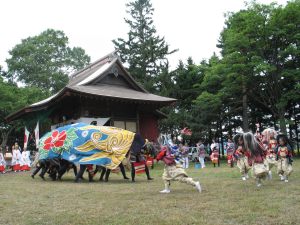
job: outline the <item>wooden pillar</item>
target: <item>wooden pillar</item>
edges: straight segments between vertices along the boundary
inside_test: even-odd
[[[136,125],[137,133],[140,133],[140,115],[139,106],[137,106],[136,109]]]

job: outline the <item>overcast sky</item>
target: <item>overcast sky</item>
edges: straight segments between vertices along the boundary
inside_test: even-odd
[[[128,0],[6,0],[0,2],[0,24],[1,28],[0,41],[0,65],[6,67],[5,59],[10,57],[8,51],[12,49],[15,45],[21,43],[21,40],[30,36],[34,36],[49,28],[60,30],[64,31],[69,40],[70,46],[82,47],[91,58],[91,61],[95,61],[115,49],[111,41],[119,37],[127,39],[127,33],[130,29],[124,21],[124,17],[128,17],[125,5]],[[170,45],[171,49],[179,49],[178,52],[169,57],[172,68],[175,68],[181,58],[184,62],[190,55],[197,64],[203,59],[209,58],[213,53],[219,51],[216,47],[217,41],[224,25],[224,13],[231,11],[235,12],[245,7],[244,0],[151,0],[152,4],[155,9],[153,19],[158,34],[165,37],[166,42]],[[259,0],[256,2],[267,3],[276,2],[279,4],[286,4],[286,0]]]

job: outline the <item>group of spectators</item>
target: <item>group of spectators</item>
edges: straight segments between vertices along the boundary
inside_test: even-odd
[[[180,143],[176,145],[178,149],[176,157],[177,161],[181,163],[184,169],[188,168],[189,166],[189,162],[190,160],[199,162],[201,168],[205,168],[205,162],[209,160],[213,163],[214,167],[216,166],[220,166],[220,148],[221,144],[220,144],[214,140],[213,140],[211,144],[206,144],[201,140],[199,140],[196,144],[196,146],[188,146],[188,144],[184,144]],[[228,164],[233,167],[233,163],[231,155],[233,154],[234,148],[234,144],[232,140],[228,138],[228,141],[224,143],[224,152],[227,156],[228,160]]]
[[[3,150],[1,146],[0,147],[0,173],[5,173],[6,171],[11,169],[12,171],[16,172],[25,171],[29,171],[31,167],[30,150],[29,152],[26,148],[22,150],[18,143],[16,142],[11,148],[11,152],[8,146],[6,146],[4,153]]]

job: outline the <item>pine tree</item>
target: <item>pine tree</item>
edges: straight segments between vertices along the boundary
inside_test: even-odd
[[[168,61],[167,56],[178,50],[169,51],[169,45],[165,42],[164,38],[156,34],[156,30],[152,18],[154,10],[149,0],[136,0],[127,4],[126,3],[127,11],[131,18],[124,20],[129,25],[130,29],[127,40],[120,38],[113,40],[116,49],[119,51],[121,60],[129,65],[128,70],[134,78],[144,86],[147,90],[152,91],[157,90],[156,86],[159,81],[158,75],[159,75],[168,68]]]

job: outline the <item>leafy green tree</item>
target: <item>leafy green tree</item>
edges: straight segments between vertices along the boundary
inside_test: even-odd
[[[168,91],[159,93],[178,99],[174,106],[164,108],[162,111],[168,115],[168,118],[160,122],[160,127],[163,132],[175,135],[176,137],[179,133],[179,131],[185,127],[190,127],[189,119],[192,109],[194,99],[198,96],[199,92],[199,87],[194,85],[202,82],[203,76],[203,65],[197,66],[193,61],[190,57],[185,64],[180,60],[176,69],[167,75],[166,74],[167,79],[162,79],[162,84],[169,84],[167,85],[163,85],[168,87]]]
[[[130,30],[129,30],[127,39],[119,38],[113,41],[116,49],[120,52],[120,56],[123,62],[129,65],[128,71],[132,74],[135,79],[142,84],[148,91],[157,91],[156,84],[160,82],[157,78],[168,66],[168,61],[167,56],[178,50],[169,51],[169,46],[163,38],[156,34],[156,30],[152,18],[154,10],[149,0],[136,0],[127,4],[126,3],[127,12],[131,17],[124,20],[129,26]]]
[[[199,89],[198,85],[194,85],[202,82],[204,76],[203,71],[203,65],[197,66],[193,61],[191,57],[189,57],[187,61],[187,64],[185,65],[181,62],[179,62],[178,68],[173,72],[174,74],[174,81],[176,84],[176,88],[174,92],[173,96],[178,99],[178,106],[183,109],[187,111],[190,111],[193,100],[197,98],[200,89]]]
[[[285,115],[289,102],[294,100],[298,93],[297,86],[299,83],[299,31],[300,5],[300,0],[290,2],[284,7],[273,4],[269,5],[263,5],[253,2],[249,4],[247,9],[227,15],[226,26],[221,34],[220,45],[222,49],[223,62],[230,68],[225,79],[233,77],[235,81],[231,85],[239,87],[242,95],[243,115],[243,126],[244,130],[248,130],[250,106],[250,102],[256,102],[255,105],[264,110],[268,110],[267,114],[272,114],[275,120],[279,120],[281,131],[286,133]]]
[[[260,123],[262,127],[272,126],[276,127],[279,121],[281,131],[286,133],[286,122],[288,123],[291,137],[293,136],[291,129],[295,129],[297,134],[297,112],[300,96],[299,51],[300,37],[299,33],[300,15],[299,0],[289,1],[285,7],[274,4],[265,5],[252,2],[247,5],[247,9],[234,13],[229,13],[226,18],[225,27],[221,34],[218,46],[221,50],[221,58],[213,55],[208,62],[204,61],[199,65],[195,65],[200,76],[195,80],[191,80],[190,73],[182,61],[176,70],[171,72],[171,78],[175,83],[168,95],[178,99],[175,109],[168,112],[172,121],[166,120],[164,125],[178,129],[187,126],[192,129],[194,138],[211,138],[222,137],[225,132],[230,138],[241,126],[244,131],[255,130],[255,124]]]
[[[202,62],[203,72],[204,76],[202,82],[198,83],[199,89],[198,95],[193,102],[192,110],[189,121],[190,126],[195,133],[199,136],[203,138],[208,139],[219,137],[221,132],[220,127],[221,123],[225,120],[225,115],[229,113],[228,109],[230,105],[226,105],[226,98],[228,95],[223,87],[224,77],[225,71],[220,59],[214,54],[208,62]]]
[[[38,87],[44,90],[51,90],[52,93],[55,93],[66,85],[68,81],[68,75],[73,72],[82,68],[90,62],[90,57],[86,55],[84,50],[79,47],[74,47],[72,48],[68,46],[68,38],[63,31],[49,29],[36,36],[25,38],[21,43],[16,45],[10,52],[11,57],[6,60],[8,68],[7,75],[6,77],[12,82],[20,82],[30,87]]]
[[[9,134],[16,128],[23,126],[22,121],[15,121],[12,123],[7,123],[4,118],[11,113],[27,105],[31,104],[49,96],[49,93],[43,92],[38,88],[34,87],[26,87],[18,88],[15,84],[7,82],[0,76],[0,142],[1,146],[5,146],[7,142]]]
[[[300,92],[298,86],[300,82],[300,74],[299,70],[300,60],[300,32],[299,28],[300,24],[300,0],[288,2],[285,7],[276,7],[271,14],[266,16],[267,26],[263,37],[264,45],[262,54],[258,57],[256,69],[256,78],[259,83],[256,87],[261,90],[258,94],[255,88],[252,96],[257,96],[257,100],[263,105],[269,106],[271,113],[280,124],[280,129],[286,134],[286,124],[285,115],[288,111],[290,103],[295,103],[299,101]]]

